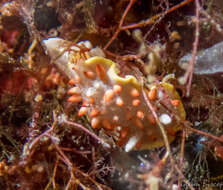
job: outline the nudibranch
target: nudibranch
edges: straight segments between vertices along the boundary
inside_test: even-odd
[[[185,112],[182,103],[178,94],[173,86],[167,82],[163,82],[151,84],[147,87],[142,86],[133,74],[129,73],[123,77],[119,75],[119,70],[116,64],[112,61],[103,57],[103,52],[95,53],[97,51],[88,51],[83,55],[79,48],[83,44],[79,44],[79,47],[75,46],[70,46],[68,42],[59,38],[50,38],[43,41],[48,53],[57,65],[64,71],[71,80],[71,82],[74,86],[68,91],[69,96],[68,101],[73,102],[82,102],[82,106],[77,115],[82,116],[86,115],[94,129],[99,129],[103,128],[107,133],[111,135],[119,146],[124,147],[125,151],[129,151],[133,149],[145,149],[162,146],[164,144],[162,135],[154,117],[147,105],[142,92],[142,88],[146,93],[159,118],[160,122],[164,125],[168,137],[171,142],[174,138],[176,133],[181,128],[174,115],[183,120],[185,119]],[[85,46],[91,46],[85,42]],[[99,53],[100,56],[94,55]]]

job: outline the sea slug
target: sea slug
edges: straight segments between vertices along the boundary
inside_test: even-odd
[[[164,145],[162,135],[153,115],[147,105],[142,92],[142,88],[145,91],[161,122],[165,127],[167,135],[170,141],[174,139],[176,132],[182,128],[174,117],[174,114],[184,121],[185,117],[185,112],[180,98],[173,85],[165,82],[150,84],[149,87],[144,87],[136,78],[133,73],[129,73],[123,77],[119,75],[119,70],[116,64],[112,61],[103,57],[103,53],[99,56],[95,56],[95,51],[89,51],[85,53],[81,52],[78,46],[70,46],[70,43],[60,38],[50,38],[43,41],[46,47],[48,53],[51,58],[65,73],[72,81],[73,86],[68,92],[69,96],[68,101],[73,102],[82,102],[82,106],[79,111],[78,115],[82,116],[86,115],[90,122],[92,127],[96,130],[104,128],[107,133],[112,136],[117,144],[125,149],[127,152],[133,149],[147,149]],[[85,46],[91,47],[88,42]]]

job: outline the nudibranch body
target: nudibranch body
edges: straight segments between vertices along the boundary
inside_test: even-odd
[[[67,93],[71,95],[67,100],[71,102],[82,102],[82,106],[79,111],[78,115],[81,116],[85,115],[89,118],[92,128],[97,129],[104,128],[106,132],[112,136],[119,146],[124,147],[125,151],[129,151],[133,149],[144,149],[162,146],[164,144],[162,135],[153,115],[147,105],[141,90],[145,91],[161,122],[165,127],[167,135],[170,141],[174,139],[176,131],[180,130],[180,126],[176,120],[174,114],[184,121],[185,117],[185,112],[179,96],[171,84],[163,82],[151,84],[148,88],[143,86],[139,82],[135,77],[130,73],[124,77],[119,76],[119,70],[114,62],[101,56],[96,56],[90,51],[81,56],[80,48],[73,46],[68,49],[68,42],[58,38],[51,38],[44,41],[48,53],[57,65],[64,70],[75,86],[71,88]]]

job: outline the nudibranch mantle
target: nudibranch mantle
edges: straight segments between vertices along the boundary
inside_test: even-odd
[[[148,88],[141,85],[133,74],[129,73],[124,77],[119,76],[119,70],[114,62],[103,57],[103,53],[99,51],[100,56],[96,56],[94,51],[87,52],[83,55],[78,47],[73,46],[68,49],[70,43],[59,38],[50,38],[44,41],[48,53],[55,63],[73,82],[74,86],[67,93],[71,95],[67,100],[71,102],[82,102],[82,106],[79,111],[78,116],[86,115],[91,124],[92,128],[97,129],[104,128],[106,132],[112,136],[117,144],[125,149],[127,152],[133,149],[145,149],[163,146],[164,144],[162,135],[153,115],[147,105],[142,92],[142,88],[145,91],[151,104],[154,108],[158,116],[160,121],[164,125],[168,137],[171,142],[174,138],[176,132],[181,128],[173,114],[177,115],[179,119],[185,120],[185,112],[182,103],[178,94],[171,84],[164,82],[150,84]]]

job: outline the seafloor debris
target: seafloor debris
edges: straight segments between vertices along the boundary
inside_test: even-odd
[[[170,142],[174,139],[176,132],[181,128],[175,116],[185,121],[185,112],[179,96],[173,86],[166,82],[155,82],[146,87],[138,81],[131,70],[123,77],[119,76],[119,71],[115,63],[108,59],[96,56],[92,56],[91,52],[81,52],[81,47],[69,46],[69,42],[58,38],[51,38],[44,41],[48,52],[51,57],[63,70],[70,78],[75,86],[71,88],[67,93],[71,95],[67,100],[71,102],[83,102],[79,112],[79,116],[87,115],[91,123],[92,128],[96,129],[103,128],[107,130],[114,138],[118,145],[125,147],[125,151],[129,151],[134,148],[139,149],[144,149],[163,145],[163,137],[152,113],[147,106],[142,91],[145,91],[149,100],[156,111],[160,121],[164,125]]]
[[[223,42],[220,42],[211,47],[201,51],[196,55],[195,60],[194,73],[197,74],[213,74],[223,72]],[[179,66],[183,69],[186,69],[192,57],[192,54],[187,54],[181,58],[179,62]]]

